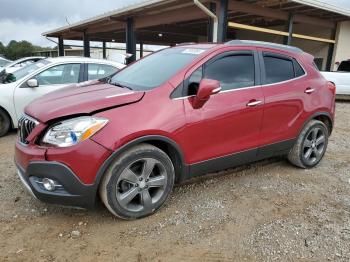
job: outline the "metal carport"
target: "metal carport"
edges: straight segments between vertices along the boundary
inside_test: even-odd
[[[253,0],[239,1],[235,0],[199,1],[217,17],[217,22],[199,7],[197,0],[151,0],[106,13],[98,16],[50,31],[42,34],[47,37],[58,37],[59,51],[61,56],[65,40],[81,40],[84,44],[84,56],[90,56],[90,41],[102,42],[105,48],[107,42],[115,42],[126,43],[127,52],[135,55],[129,59],[133,61],[136,57],[136,44],[173,45],[184,42],[210,42],[217,38],[218,42],[240,38],[240,32],[247,31],[256,32],[247,37],[252,38],[262,33],[277,36],[273,41],[288,44],[292,44],[293,39],[301,39],[305,41],[314,41],[326,44],[328,48],[327,68],[330,68],[334,48],[337,23],[349,19],[350,11],[327,4],[320,5],[320,1],[310,0],[305,1],[295,0],[291,1],[283,0]],[[320,29],[322,28],[322,34],[318,34],[316,29],[306,34],[298,32],[298,24],[301,28],[305,25]],[[218,24],[217,30],[213,27]],[[213,38],[213,32],[217,33]]]

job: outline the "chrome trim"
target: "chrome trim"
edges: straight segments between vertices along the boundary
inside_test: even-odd
[[[18,139],[19,143],[25,146],[28,144],[28,141],[25,141],[32,132],[39,124],[39,121],[25,114],[23,114],[18,121]]]
[[[62,188],[63,188],[63,185],[57,184],[56,183],[54,180],[55,186],[55,187]],[[38,184],[44,185],[43,184],[43,182],[38,180],[34,181]]]
[[[221,92],[222,87],[220,85],[219,87],[213,90],[212,92],[213,94],[217,94],[217,93]]]
[[[249,107],[251,107],[256,106],[262,103],[264,103],[260,100],[256,100],[258,101],[250,102],[246,105]]]
[[[129,93],[125,93],[112,95],[106,97],[104,97],[108,99],[111,98],[122,96],[132,94],[135,92],[127,92]]]
[[[306,94],[310,94],[314,92],[316,90],[313,88],[308,88],[304,91]]]

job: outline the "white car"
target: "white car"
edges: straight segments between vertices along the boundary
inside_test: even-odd
[[[4,66],[0,71],[4,69],[6,70],[6,73],[12,73],[24,67],[36,62],[40,60],[45,59],[45,57],[35,56],[33,57],[27,57],[21,58],[17,60],[11,62]]]
[[[6,66],[10,63],[13,62],[0,56],[0,70],[1,72],[4,68]]]
[[[350,60],[346,60],[341,62],[337,70],[337,71],[328,72],[324,71],[320,73],[329,81],[333,82],[336,86],[336,93],[338,96],[342,96],[346,95],[346,96],[350,95]]]
[[[110,75],[124,67],[126,65],[116,62],[105,60],[77,57],[61,57],[57,58],[50,58],[44,59],[20,69],[12,73],[7,74],[2,84],[0,84],[0,137],[5,135],[11,127],[17,128],[19,119],[23,113],[25,106],[40,96],[59,89],[65,86],[90,80],[100,79]]]

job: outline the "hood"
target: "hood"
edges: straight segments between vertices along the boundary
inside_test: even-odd
[[[144,95],[144,92],[138,92],[97,81],[90,81],[82,84],[72,85],[54,92],[45,95],[34,101],[25,108],[25,113],[44,123],[45,123],[53,119],[72,115],[85,114],[90,114],[94,112],[140,101]]]

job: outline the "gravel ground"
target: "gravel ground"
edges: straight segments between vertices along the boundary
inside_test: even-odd
[[[23,188],[16,174],[13,162],[13,148],[15,133],[0,139],[0,261],[202,261],[350,261],[350,104],[340,101],[337,105],[336,123],[325,158],[317,167],[311,170],[301,170],[290,165],[283,159],[275,159],[261,162],[212,175],[207,178],[176,187],[166,206],[153,216],[135,221],[122,221],[111,216],[100,203],[94,210],[79,210],[47,205],[32,198]]]

